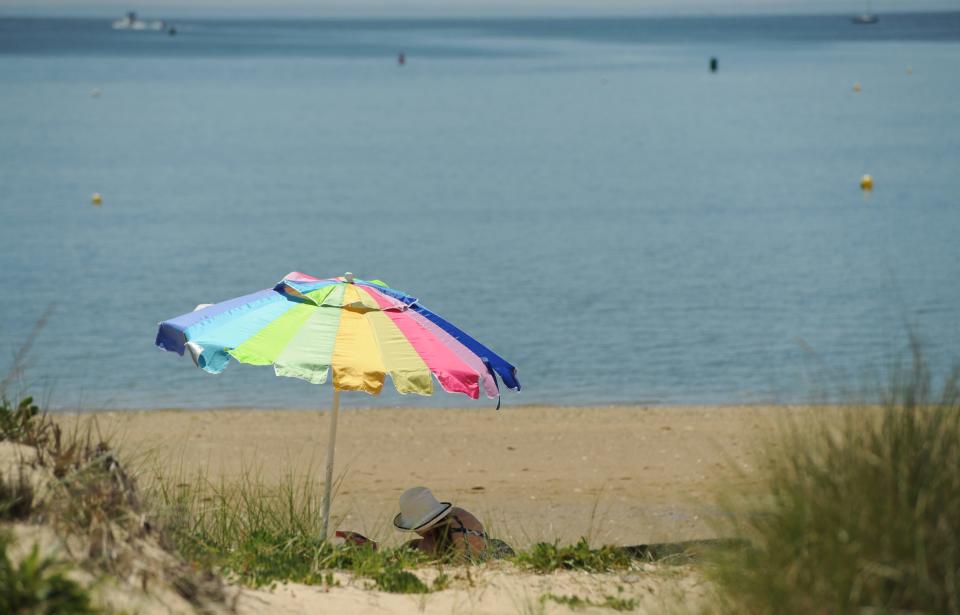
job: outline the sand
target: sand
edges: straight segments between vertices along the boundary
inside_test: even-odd
[[[570,542],[587,535],[592,543],[637,544],[717,537],[720,511],[716,500],[721,493],[748,493],[756,486],[755,450],[775,433],[789,407],[725,406],[720,407],[508,407],[504,409],[351,409],[341,413],[336,450],[336,474],[341,481],[333,507],[337,528],[358,531],[392,545],[408,537],[390,528],[399,494],[409,486],[429,485],[437,496],[474,512],[492,533],[521,548],[540,540]],[[61,419],[65,422],[93,420],[103,434],[109,434],[125,458],[134,460],[144,471],[188,477],[199,471],[216,480],[256,472],[267,482],[282,480],[287,475],[322,477],[328,425],[328,412],[223,409],[204,411],[171,410],[99,413]],[[244,591],[237,606],[243,612],[311,612],[328,605],[336,612],[540,612],[534,602],[545,593],[571,593],[593,582],[592,596],[619,591],[626,581],[614,575],[528,575],[509,568],[483,571],[482,589],[466,584],[421,599],[369,591],[359,579],[325,591],[316,587],[286,586],[271,592]],[[642,598],[640,610],[657,611],[668,593],[699,602],[705,591],[696,571],[653,566],[642,578],[628,579],[625,592]],[[564,612],[565,608],[546,601],[546,612]]]
[[[523,573],[511,567],[494,564],[473,570],[469,581],[462,572],[451,589],[424,595],[398,595],[365,589],[363,581],[351,580],[345,575],[337,575],[344,585],[327,589],[293,584],[282,586],[270,591],[242,591],[236,605],[239,615],[253,615],[257,613],[297,614],[304,613],[386,613],[409,614],[430,613],[483,615],[569,613],[571,609],[543,596],[575,596],[602,604],[608,596],[636,601],[634,612],[651,613],[703,611],[710,603],[709,586],[692,567],[664,567],[648,564],[639,570],[624,574],[589,574],[581,572],[563,572],[546,575]],[[578,608],[576,613],[616,613],[606,607]]]
[[[538,540],[574,541],[584,534],[594,540],[622,545],[712,537],[717,495],[722,490],[748,487],[752,481],[752,450],[774,431],[783,407],[728,406],[722,407],[509,407],[498,412],[491,409],[371,409],[342,411],[338,428],[335,473],[342,481],[334,505],[334,516],[341,520],[339,527],[383,537],[396,510],[398,495],[415,484],[429,486],[440,499],[452,501],[476,514],[495,532],[521,544]],[[291,473],[322,478],[328,426],[327,412],[268,410],[222,410],[200,411],[163,410],[131,412],[106,412],[93,415],[102,432],[110,435],[126,459],[135,459],[169,473],[189,476],[201,469],[210,477],[235,477],[254,470],[270,482]]]

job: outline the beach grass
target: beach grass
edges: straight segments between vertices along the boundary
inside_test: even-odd
[[[722,550],[711,569],[730,612],[766,613],[849,612],[921,612],[960,613],[960,391],[956,369],[936,392],[918,344],[914,343],[911,362],[893,371],[888,382],[864,402],[847,405],[812,422],[787,424],[779,441],[762,453],[767,468],[763,503],[734,515],[734,532],[745,540],[746,546]]]
[[[606,608],[618,611],[632,611],[636,609],[638,605],[638,601],[633,598],[625,598],[621,596],[609,595],[604,596],[602,601],[592,599],[574,594],[568,595],[559,595],[548,593],[542,595],[540,598],[541,603],[552,602],[566,606],[572,610],[581,610],[589,607],[600,608]]]
[[[360,579],[368,579],[371,588],[393,593],[425,593],[446,589],[451,577],[444,571],[452,566],[476,564],[441,558],[432,558],[421,552],[403,547],[373,549],[367,546],[334,545],[321,537],[320,484],[311,473],[299,476],[289,473],[279,482],[267,483],[254,472],[246,472],[236,479],[211,481],[202,474],[191,479],[156,477],[152,498],[158,518],[174,541],[176,550],[189,560],[220,571],[244,585],[262,587],[284,582],[294,582],[312,585],[331,585],[335,583],[332,572],[347,572]],[[575,544],[563,545],[556,542],[539,542],[519,551],[507,560],[519,570],[545,574],[557,571],[579,571],[591,573],[606,573],[636,568],[638,564],[688,553],[686,544],[641,546],[629,548],[610,545],[592,546],[585,537]],[[431,568],[435,570],[428,584],[415,572]]]
[[[19,467],[16,476],[6,476],[0,475],[0,521],[15,521],[29,518],[34,508],[34,485],[26,478],[24,470]]]
[[[267,484],[251,471],[235,480],[212,483],[202,476],[189,481],[172,483],[159,478],[154,494],[156,508],[178,551],[187,558],[205,566],[212,566],[242,583],[254,587],[269,586],[279,582],[295,582],[313,585],[334,585],[333,571],[345,571],[371,582],[372,586],[391,593],[427,593],[444,587],[447,578],[439,567],[433,583],[429,585],[409,570],[427,565],[430,560],[423,553],[403,548],[373,548],[353,545],[335,545],[323,539],[319,484],[311,474],[299,477],[290,474],[277,484]]]
[[[0,612],[9,614],[46,613],[62,615],[85,615],[95,613],[88,591],[66,575],[71,565],[52,557],[41,555],[37,545],[33,545],[28,554],[15,563],[7,553],[13,538],[7,533],[0,533]]]
[[[34,403],[33,397],[27,396],[15,402],[3,399],[0,405],[0,440],[31,444],[42,438],[49,426],[41,415],[39,406]]]
[[[512,559],[522,568],[530,569],[538,573],[544,574],[559,570],[578,570],[599,573],[628,569],[636,560],[625,549],[608,545],[593,548],[585,537],[573,545],[560,545],[556,543],[539,542],[527,550],[521,551]]]
[[[166,583],[183,598],[197,607],[223,603],[222,584],[206,570],[193,567],[153,548],[165,542],[165,537],[156,533],[148,511],[143,505],[135,478],[128,473],[109,444],[89,423],[86,429],[65,430],[34,404],[31,397],[11,401],[0,389],[0,441],[6,448],[8,467],[0,479],[0,519],[4,524],[2,571],[6,605],[0,612],[93,613],[86,589],[64,575],[71,564],[95,578],[109,577],[146,586],[150,583]],[[69,555],[70,564],[59,561],[35,547],[17,563],[7,558],[7,547],[14,542],[15,530],[48,530]]]

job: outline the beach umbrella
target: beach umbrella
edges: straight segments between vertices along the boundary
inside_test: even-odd
[[[341,391],[359,391],[379,395],[388,374],[398,392],[430,395],[435,391],[434,379],[444,391],[464,394],[475,399],[482,393],[499,401],[499,379],[508,388],[520,391],[515,367],[457,327],[423,306],[416,298],[376,280],[361,280],[348,273],[341,277],[321,279],[293,271],[273,287],[219,303],[200,305],[192,312],[160,323],[155,345],[166,350],[190,355],[197,366],[210,373],[221,373],[232,359],[254,365],[273,365],[276,375],[295,377],[319,384],[331,380],[334,388],[326,462],[322,533],[327,537],[337,421]]]

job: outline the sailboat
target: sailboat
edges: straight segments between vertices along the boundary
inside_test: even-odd
[[[874,24],[878,22],[878,17],[872,12],[870,0],[867,0],[866,11],[862,14],[852,18],[853,23],[863,25]]]

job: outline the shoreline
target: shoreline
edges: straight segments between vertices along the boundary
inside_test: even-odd
[[[759,402],[701,403],[620,402],[572,404],[544,403],[505,404],[497,411],[495,402],[489,406],[406,406],[402,405],[364,406],[341,402],[340,412],[364,411],[375,412],[383,411],[442,412],[488,412],[501,413],[526,410],[579,410],[586,409],[609,410],[650,410],[771,409],[778,408],[792,410],[804,408],[817,409],[855,407],[862,405],[857,403]],[[138,414],[159,412],[182,413],[226,412],[288,412],[293,413],[316,412],[324,413],[330,409],[329,404],[312,407],[286,406],[247,406],[233,404],[229,405],[194,406],[153,406],[77,409],[55,407],[47,412],[53,416],[82,416],[131,413]]]

